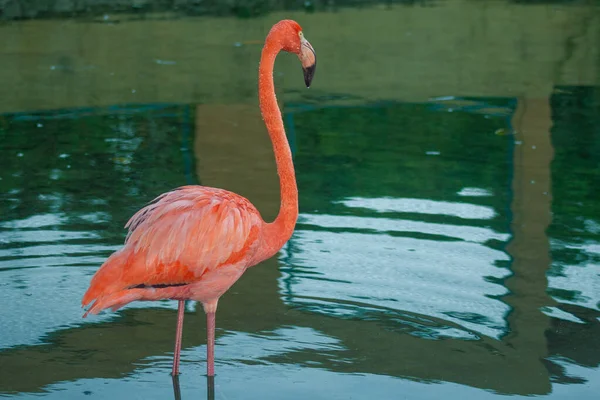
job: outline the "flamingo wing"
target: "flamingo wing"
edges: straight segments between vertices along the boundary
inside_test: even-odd
[[[85,306],[92,301],[117,292],[143,286],[162,286],[187,284],[201,280],[203,274],[224,265],[243,262],[250,259],[257,246],[262,220],[258,211],[247,199],[228,191],[200,186],[185,186],[160,196],[133,216],[126,225],[129,231],[124,247],[112,255],[95,274],[82,302]]]

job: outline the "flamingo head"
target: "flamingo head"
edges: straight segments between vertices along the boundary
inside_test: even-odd
[[[302,29],[298,23],[292,20],[282,20],[273,27],[273,31],[277,32],[280,38],[283,50],[297,55],[301,63],[304,75],[305,85],[309,87],[314,76],[316,68],[316,54],[314,49],[304,36]]]

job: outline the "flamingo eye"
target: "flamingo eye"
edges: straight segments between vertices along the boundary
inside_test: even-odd
[[[303,33],[301,30],[298,34],[300,38],[303,38]]]

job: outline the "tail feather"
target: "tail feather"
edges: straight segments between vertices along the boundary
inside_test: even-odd
[[[84,319],[89,314],[96,314],[107,308],[111,308],[113,312],[131,302],[139,300],[148,301],[154,301],[164,299],[181,299],[189,297],[189,287],[175,286],[176,287],[154,288],[141,288],[125,289],[104,295],[96,299],[84,315]]]
[[[194,281],[196,275],[194,270],[181,265],[178,261],[167,265],[159,264],[148,266],[145,253],[136,252],[134,246],[129,244],[120,250],[112,254],[98,270],[91,280],[90,285],[82,299],[82,307],[90,306],[84,317],[90,314],[96,314],[106,308],[112,307],[114,310],[136,300],[155,300],[169,298],[180,295],[183,290],[182,286]],[[160,286],[159,287],[144,289],[137,287],[152,284]],[[161,287],[165,286],[174,285],[173,287]]]
[[[124,268],[127,263],[129,255],[125,248],[112,254],[95,274],[92,279],[89,287],[82,299],[82,306],[84,307],[88,305],[93,301],[124,289],[123,274]],[[92,306],[96,307],[97,302]]]
[[[133,301],[140,300],[144,297],[144,289],[131,289],[129,290],[124,290],[98,298],[85,313],[82,318],[86,318],[88,314],[97,314],[101,311],[109,307],[113,312],[120,308]]]

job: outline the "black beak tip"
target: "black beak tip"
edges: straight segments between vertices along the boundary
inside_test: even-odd
[[[303,67],[304,76],[304,80],[307,88],[309,88],[315,73],[316,67],[316,63],[308,67],[304,68]]]

